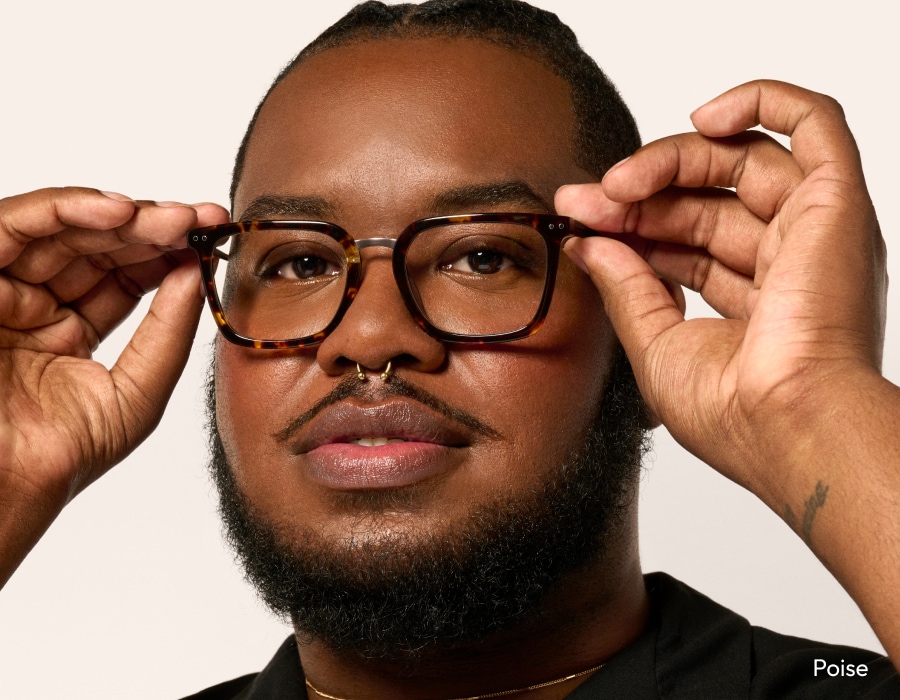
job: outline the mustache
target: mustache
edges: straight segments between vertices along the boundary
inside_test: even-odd
[[[395,375],[382,382],[379,389],[372,390],[369,380],[361,380],[354,374],[350,374],[335,385],[331,391],[319,400],[309,409],[293,420],[283,429],[275,433],[273,437],[280,442],[288,441],[326,408],[348,398],[356,398],[368,401],[382,401],[396,397],[408,398],[418,402],[446,418],[453,421],[482,436],[495,439],[501,436],[497,430],[464,410],[455,407],[425,390]]]

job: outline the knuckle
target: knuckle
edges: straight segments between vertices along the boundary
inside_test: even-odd
[[[697,259],[691,274],[691,279],[690,288],[695,291],[702,292],[708,282],[713,263],[713,258],[708,255],[700,255]]]
[[[721,210],[725,200],[721,197],[711,197],[703,200],[701,204],[701,210],[695,221],[691,236],[690,245],[700,248],[706,248],[713,237],[716,230],[719,225]]]
[[[845,112],[842,105],[832,96],[822,93],[813,93],[812,104],[812,110],[820,113],[830,119],[844,123],[846,122]]]
[[[148,291],[136,280],[121,268],[114,268],[112,271],[115,280],[121,290],[126,294],[136,299],[142,298]]]

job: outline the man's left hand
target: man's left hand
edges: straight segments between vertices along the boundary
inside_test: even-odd
[[[900,418],[900,391],[880,376],[887,284],[884,243],[864,180],[858,151],[839,105],[830,98],[784,83],[760,81],[739,86],[698,109],[691,117],[697,132],[663,139],[647,145],[608,172],[601,183],[563,187],[556,196],[556,210],[610,236],[570,240],[564,251],[593,278],[604,300],[605,309],[629,357],[648,408],[686,448],[731,479],[752,491],[789,522],[857,600],[896,663],[900,655]],[[697,291],[723,318],[686,320],[679,284]],[[791,138],[791,150],[754,128],[758,125]]]

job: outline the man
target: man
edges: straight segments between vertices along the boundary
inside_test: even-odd
[[[310,697],[458,697],[517,691],[521,697],[561,697],[580,685],[583,698],[630,682],[635,693],[658,684],[661,695],[686,682],[700,696],[823,682],[797,672],[819,652],[760,632],[755,647],[736,651],[751,633],[729,617],[713,617],[684,634],[723,633],[694,652],[687,642],[648,666],[643,656],[688,618],[697,599],[661,578],[644,587],[636,557],[634,481],[641,429],[659,418],[694,452],[782,513],[856,597],[892,654],[897,601],[891,597],[896,550],[890,505],[895,491],[890,422],[896,390],[878,376],[882,285],[880,240],[846,128],[830,102],[790,86],[766,83],[740,88],[693,115],[704,136],[729,137],[756,123],[794,135],[794,158],[766,138],[748,135],[722,141],[693,135],[651,145],[596,184],[556,192],[556,209],[600,230],[640,234],[627,239],[653,266],[610,237],[569,241],[545,324],[534,337],[496,346],[454,345],[414,323],[416,308],[445,331],[419,282],[417,301],[403,300],[381,242],[364,252],[360,291],[334,328],[311,349],[271,353],[221,341],[216,351],[214,465],[231,534],[269,603],[294,617]],[[574,97],[544,49],[523,38],[474,37],[474,17],[439,27],[373,7],[358,13],[284,77],[259,112],[236,173],[234,211],[236,218],[332,219],[357,239],[391,239],[410,222],[430,216],[485,211],[548,212],[558,186],[597,180],[619,156],[613,143],[591,144],[571,114]],[[65,253],[26,239],[54,233],[53,205],[66,223],[171,246],[191,227],[223,220],[215,207],[157,207],[88,192],[42,193],[5,202],[9,285],[22,296],[10,316],[27,329],[14,370],[26,391],[11,395],[12,481],[40,486],[8,488],[8,572],[69,496],[115,462],[156,420],[189,346],[191,276],[178,257],[139,247],[112,254],[117,265],[137,265],[100,295]],[[135,290],[165,277],[152,314],[113,371],[27,353],[35,349],[83,357],[127,307]],[[656,275],[697,288],[732,322],[683,323],[676,286],[660,284]],[[287,692],[300,680],[296,647],[288,644],[253,693]],[[896,683],[886,662],[847,651],[855,670],[866,664],[866,678],[828,675],[854,689]],[[442,261],[456,275],[512,269],[491,247]],[[118,247],[118,235],[74,230],[64,242],[92,256]],[[624,344],[649,410],[636,412],[612,330]],[[873,482],[848,479],[848,453],[879,466]],[[879,533],[842,519],[856,510],[885,517]],[[825,399],[843,415],[821,427],[808,417]],[[735,185],[741,198],[663,188]],[[277,267],[278,277],[301,278],[324,258],[306,256],[301,267]],[[861,253],[836,260],[827,247],[839,226],[843,246]],[[710,210],[719,217],[702,242],[690,236]],[[226,698],[251,686],[245,679],[215,692]],[[627,118],[610,131],[627,149]],[[842,400],[864,387],[868,406]],[[242,288],[218,289],[228,308]],[[865,571],[854,557],[859,540],[865,545]],[[70,306],[57,308],[39,281]],[[772,444],[773,429],[797,441]],[[405,440],[406,446],[372,444],[380,439]],[[886,421],[861,421],[862,408]],[[35,412],[62,411],[56,423]],[[257,312],[242,330],[252,336]],[[524,552],[541,556],[517,566]],[[525,23],[530,11],[511,5]]]

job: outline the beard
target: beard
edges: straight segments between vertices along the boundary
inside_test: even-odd
[[[624,520],[636,495],[641,459],[649,447],[646,411],[624,352],[619,349],[601,403],[582,444],[538,487],[474,506],[467,521],[439,534],[385,532],[363,541],[327,539],[314,529],[284,532],[259,514],[237,484],[215,421],[214,365],[210,369],[206,392],[211,454],[210,469],[219,494],[219,506],[226,537],[243,566],[246,577],[270,609],[291,622],[300,637],[322,642],[335,651],[367,658],[410,662],[518,625],[539,614],[541,601],[564,576],[591,566],[622,537]]]

